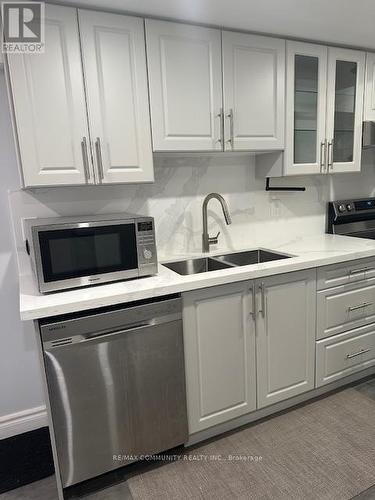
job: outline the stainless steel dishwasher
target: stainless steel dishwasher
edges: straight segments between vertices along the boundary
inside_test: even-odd
[[[151,301],[120,308],[111,308],[73,316],[62,317],[40,323],[48,390],[60,473],[64,488],[136,460],[141,454],[154,454],[185,443],[188,435],[187,424],[181,304],[180,296],[163,300]]]

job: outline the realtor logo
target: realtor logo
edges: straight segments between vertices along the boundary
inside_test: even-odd
[[[26,2],[1,2],[2,31],[2,52],[6,53],[31,54],[44,53],[44,2],[34,2],[28,1]]]

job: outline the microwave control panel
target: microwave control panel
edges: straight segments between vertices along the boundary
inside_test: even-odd
[[[138,259],[139,269],[140,275],[146,274],[150,274],[150,266],[155,266],[155,274],[157,271],[157,257],[155,237],[154,227],[154,223],[153,219],[147,219],[147,220],[136,221],[137,235],[138,255]]]

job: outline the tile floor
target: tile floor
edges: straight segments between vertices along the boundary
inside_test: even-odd
[[[132,496],[126,482],[126,475],[120,479],[119,474],[123,474],[121,471],[114,475],[116,484],[109,486],[102,486],[98,483],[90,486],[91,491],[87,491],[73,490],[68,496],[69,499],[74,499],[83,498],[87,500],[132,500]],[[57,493],[53,475],[48,478],[0,495],[0,500],[57,500]],[[375,377],[355,386],[355,389],[366,395],[371,399],[375,399]],[[375,500],[375,484],[374,486],[362,492],[353,498],[353,500]],[[135,469],[142,473],[142,465],[136,465],[132,472],[134,474]]]

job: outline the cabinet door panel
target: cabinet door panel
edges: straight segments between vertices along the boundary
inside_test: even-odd
[[[184,338],[187,387],[189,430],[190,434],[250,412],[256,408],[255,381],[255,335],[252,318],[250,314],[252,297],[248,282],[185,293],[183,297],[184,301]]]
[[[335,48],[329,48],[328,53],[327,113],[326,136],[328,140],[328,173],[360,171],[361,167],[363,102],[364,92],[365,53],[351,50]]]
[[[224,92],[224,107],[226,116],[225,139],[225,150],[263,150],[282,149],[284,145],[285,67],[285,41],[277,39],[223,31],[223,70]],[[233,125],[230,122],[230,110],[232,110]]]
[[[45,53],[36,55],[8,55],[8,63],[19,148],[19,154],[23,169],[25,187],[53,185],[84,184],[86,180],[82,150],[82,141],[85,136],[88,141],[88,131],[77,19],[75,9],[46,4]]]
[[[375,364],[375,325],[371,324],[366,326],[347,331],[339,335],[335,335],[327,339],[321,340],[316,343],[316,383],[317,387],[327,384],[356,372],[366,369]]]
[[[256,282],[258,301],[260,311],[257,316],[257,369],[258,409],[266,406],[313,389],[314,385],[315,343],[315,332],[316,292],[315,271],[305,271],[272,277]],[[264,288],[263,301],[262,294],[260,287]]]
[[[222,146],[219,140],[221,136],[220,121],[220,111],[222,106],[221,41],[221,34],[218,30],[161,21],[146,20],[147,53],[150,87],[151,113],[154,151],[222,150]]]
[[[293,175],[325,172],[325,137],[327,58],[327,47],[297,42],[287,42],[287,52],[286,131],[285,175]]]
[[[364,116],[364,120],[375,120],[375,53],[367,53],[366,58],[366,72],[365,93]]]
[[[79,18],[87,93],[90,128],[94,145],[98,182],[107,183],[145,182],[153,180],[153,167],[149,113],[146,61],[144,42],[144,28],[142,19],[93,11],[79,10]]]
[[[317,338],[322,339],[362,325],[368,323],[374,322],[375,318],[375,278],[356,283],[352,283],[335,287],[330,289],[319,291],[317,295]]]

